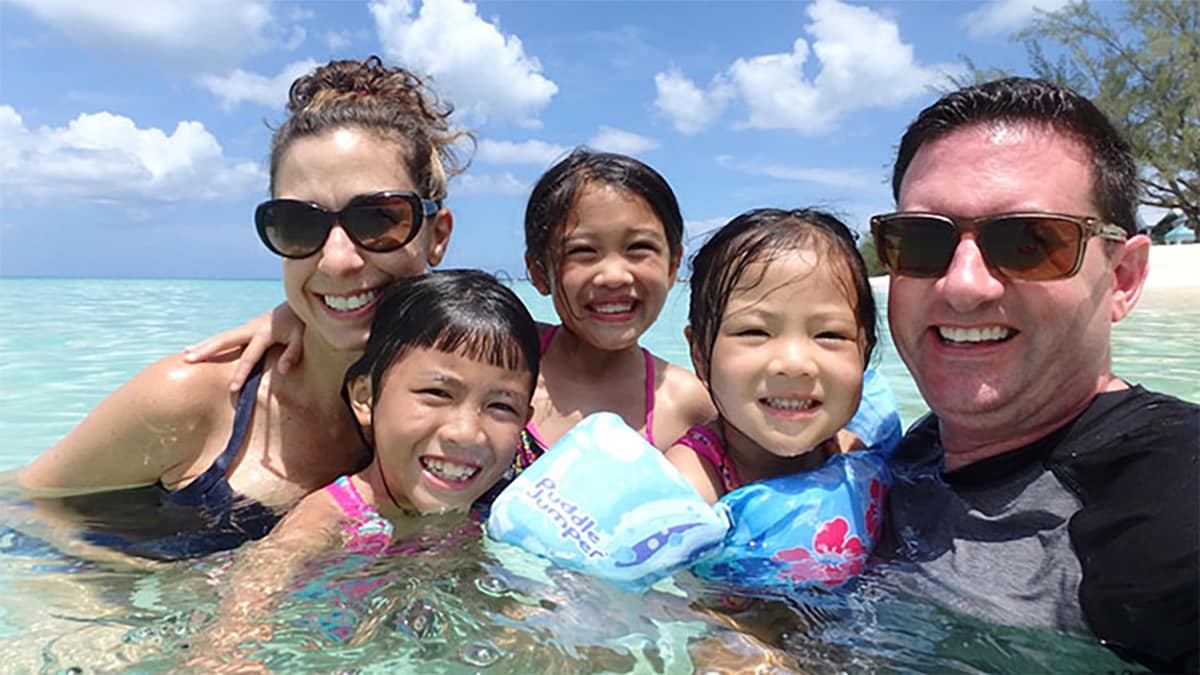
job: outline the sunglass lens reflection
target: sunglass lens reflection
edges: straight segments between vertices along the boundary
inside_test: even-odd
[[[1074,223],[1050,218],[1016,218],[992,222],[980,232],[980,244],[992,265],[1014,277],[1029,280],[1045,280],[1061,277],[1073,269],[1077,256],[1081,236],[1078,227]]]
[[[948,267],[958,243],[958,235],[951,224],[937,220],[925,218],[910,218],[894,221],[888,228],[895,242],[895,267],[898,271],[916,276],[940,276]]]
[[[272,206],[267,215],[266,233],[271,242],[278,251],[289,256],[305,256],[319,250],[326,238],[333,221],[333,216],[303,204],[280,204]]]

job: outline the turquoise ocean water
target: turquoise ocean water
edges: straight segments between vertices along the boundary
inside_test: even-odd
[[[362,672],[381,670],[529,672],[534,671],[692,672],[698,649],[717,649],[726,668],[764,661],[818,671],[932,670],[962,672],[990,671],[1107,670],[1121,666],[1106,651],[1083,640],[1040,631],[982,626],[948,608],[933,608],[879,578],[868,577],[854,592],[766,599],[743,611],[709,612],[721,593],[689,578],[680,580],[679,594],[632,595],[477,541],[427,556],[371,562],[342,559],[328,562],[272,613],[273,639],[252,650],[252,658],[275,669]],[[102,398],[151,361],[272,307],[283,299],[279,281],[63,279],[0,279],[0,472],[23,465],[75,425]],[[0,662],[24,672],[59,672],[76,666],[83,672],[131,668],[147,672],[169,671],[187,664],[193,642],[211,625],[228,558],[152,570],[71,560],[54,551],[22,548],[10,532],[0,537]],[[1114,370],[1125,379],[1200,402],[1200,302],[1175,294],[1148,297],[1114,332]],[[665,359],[688,366],[682,331],[687,311],[686,288],[677,285],[643,344]],[[879,366],[900,398],[905,425],[925,410],[881,323]],[[512,284],[539,320],[553,321],[553,307],[524,281]],[[383,590],[363,598],[344,593],[344,587],[364,578],[381,580]],[[11,474],[0,473],[0,504],[16,504]],[[350,638],[327,627],[338,620],[351,623]],[[23,517],[6,505],[2,522],[10,524]]]

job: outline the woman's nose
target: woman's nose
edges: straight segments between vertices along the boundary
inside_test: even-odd
[[[349,236],[340,224],[336,224],[331,229],[320,251],[320,260],[318,266],[324,272],[332,276],[344,276],[361,270],[365,263],[365,257],[364,253]]]

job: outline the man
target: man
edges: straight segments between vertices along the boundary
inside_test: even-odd
[[[920,113],[901,141],[892,181],[899,212],[871,219],[880,258],[891,273],[888,314],[893,342],[932,411],[909,430],[895,455],[896,479],[880,555],[915,562],[914,577],[924,591],[999,623],[1093,633],[1118,654],[1156,670],[1197,670],[1198,640],[1200,476],[1200,410],[1196,405],[1145,390],[1110,372],[1110,327],[1135,307],[1148,271],[1149,239],[1136,233],[1137,175],[1128,146],[1094,104],[1067,89],[1037,80],[1011,77],[950,93]]]

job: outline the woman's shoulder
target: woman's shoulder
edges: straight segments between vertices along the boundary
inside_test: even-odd
[[[232,402],[239,392],[229,390],[229,382],[236,366],[234,359],[194,363],[186,362],[181,354],[173,354],[160,359],[146,367],[125,385],[137,400],[145,403],[145,411],[159,416],[196,419],[228,411]]]
[[[81,423],[22,471],[20,480],[27,488],[48,488],[72,491],[92,491],[145,485],[161,481],[170,484],[172,475],[195,462],[219,424],[223,425],[231,415],[233,396],[227,384],[233,364],[189,364],[179,355],[171,355],[150,364],[98,404]]]

